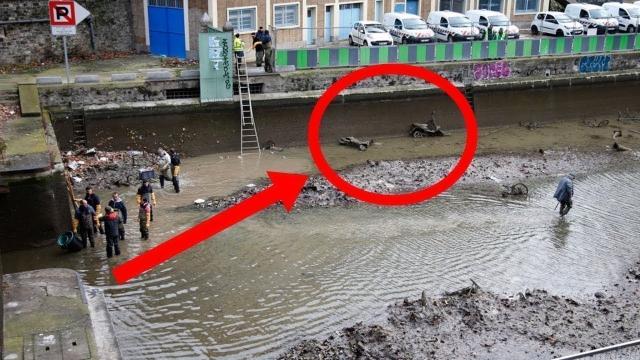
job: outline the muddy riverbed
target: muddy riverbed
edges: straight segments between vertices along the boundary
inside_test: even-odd
[[[445,332],[444,325],[451,325],[450,334],[469,325],[462,322],[454,327],[454,321],[463,319],[455,306],[443,306],[440,294],[468,285],[470,277],[480,284],[483,292],[459,301],[470,304],[503,304],[498,298],[527,294],[525,289],[546,289],[547,295],[531,290],[530,301],[559,296],[550,306],[570,298],[587,307],[597,291],[612,296],[612,284],[624,282],[627,269],[640,258],[637,235],[640,231],[637,179],[640,175],[636,152],[615,153],[609,150],[611,129],[593,129],[577,123],[554,124],[535,130],[511,127],[481,131],[480,153],[465,180],[434,200],[410,207],[384,208],[358,203],[341,206],[300,206],[290,215],[275,206],[122,286],[114,284],[110,269],[211,215],[211,210],[193,209],[195,198],[226,197],[251,183],[259,185],[266,170],[314,173],[305,148],[291,148],[257,157],[238,158],[237,154],[220,154],[183,159],[182,193],[157,189],[158,204],[149,242],[140,241],[135,221],[129,221],[121,257],[106,259],[103,237],[98,238],[98,247],[70,255],[55,248],[1,254],[5,271],[11,272],[45,267],[65,267],[78,270],[84,282],[104,289],[122,351],[127,359],[174,358],[271,358],[302,355],[300,347],[322,345],[328,353],[344,345],[338,341],[323,343],[331,335],[339,339],[343,328],[355,328],[351,333],[368,332],[371,325],[387,329],[388,318],[395,314],[402,321],[411,320],[411,312],[402,312],[402,298],[414,299],[424,291],[436,310],[451,311],[451,321],[443,319],[438,331]],[[334,146],[324,148],[331,163],[373,189],[408,188],[402,180],[417,175],[422,185],[450,168],[465,134],[453,132],[452,136],[439,139],[379,139],[380,144],[365,152]],[[571,171],[577,172],[575,206],[564,221],[558,218],[551,195],[561,174]],[[500,197],[501,183],[524,181],[530,189],[528,198]],[[380,354],[385,344],[357,335],[368,354]],[[482,313],[487,307],[477,306],[485,318],[478,326],[493,326],[503,315]],[[130,208],[134,208],[135,186],[119,188]],[[582,343],[566,343],[557,349],[567,353],[582,349]],[[625,145],[640,149],[640,137],[625,137]],[[536,318],[524,310],[519,314],[529,327]],[[408,308],[420,318],[416,302],[410,299]],[[496,344],[489,347],[498,354],[503,342],[496,336]],[[427,333],[426,320],[420,319],[416,328]],[[372,178],[390,171],[397,176],[379,178],[380,184]],[[548,334],[542,324],[531,333]],[[477,353],[488,351],[479,341]],[[541,340],[530,340],[533,351]],[[620,337],[602,338],[602,344]],[[98,190],[104,198],[110,190]],[[525,335],[513,335],[515,339],[525,339]],[[631,330],[623,336],[638,335]],[[399,307],[386,308],[400,301]]]
[[[477,287],[475,283],[468,287],[437,297],[430,297],[425,293],[418,300],[405,300],[389,306],[386,312],[387,321],[380,324],[368,324],[358,323],[335,332],[324,340],[305,340],[278,358],[281,359],[418,359],[422,358],[443,359],[485,359],[489,360],[550,359],[637,339],[640,335],[640,261],[628,270],[623,281],[605,287],[601,290],[578,299],[555,295],[544,290],[524,290],[511,296],[492,294]],[[640,350],[634,348],[609,353],[606,358],[633,359],[640,355]]]

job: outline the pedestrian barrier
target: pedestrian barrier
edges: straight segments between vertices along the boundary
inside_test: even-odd
[[[291,65],[298,69],[341,67],[352,67],[376,64],[395,63],[426,63],[477,60],[503,59],[548,56],[604,53],[640,50],[640,34],[617,34],[613,35],[583,36],[575,37],[501,40],[405,45],[373,47],[346,47],[303,49],[276,49],[276,65],[281,66]]]

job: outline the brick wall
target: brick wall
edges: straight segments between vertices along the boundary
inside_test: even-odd
[[[50,26],[48,22],[33,22],[35,23],[0,25],[0,64],[6,64],[40,62],[50,59],[60,59],[62,55],[62,38],[50,35]],[[79,3],[93,14],[97,51],[129,51],[133,49],[133,35],[131,11],[131,0],[78,0]],[[43,19],[48,19],[48,0],[1,0],[0,5],[0,22],[7,21]],[[92,53],[88,23],[85,21],[78,26],[78,35],[67,38],[71,56]]]

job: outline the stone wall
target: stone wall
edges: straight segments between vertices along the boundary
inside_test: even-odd
[[[20,64],[53,60],[59,61],[62,57],[63,52],[62,39],[51,35],[50,26],[48,20],[48,0],[1,0],[0,5],[0,22],[41,20],[27,23],[0,25],[0,64]],[[77,0],[81,5],[89,10],[93,16],[97,52],[114,51],[130,51],[134,48],[130,0]],[[78,26],[78,35],[68,37],[68,45],[71,56],[80,56],[90,54],[92,50],[88,22],[85,21]]]

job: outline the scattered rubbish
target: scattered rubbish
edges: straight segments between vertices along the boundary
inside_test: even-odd
[[[205,207],[205,200],[203,199],[196,199],[195,201],[194,199],[194,204],[196,207],[203,208]]]
[[[586,120],[583,120],[583,125],[594,128],[598,128],[605,127],[609,125],[609,120],[607,119],[603,120],[599,120],[601,121],[592,120],[590,121]]]
[[[445,136],[444,132],[441,129],[437,124],[435,119],[436,115],[435,109],[431,114],[431,119],[426,123],[413,123],[410,128],[409,133],[413,138],[418,138],[426,136],[430,137],[439,136]]]
[[[132,150],[127,152],[129,156],[139,156],[143,154],[143,152],[141,151],[136,151]]]
[[[263,147],[264,150],[278,151],[279,152],[284,150],[284,148],[276,146],[275,142],[273,140],[269,140],[267,141],[266,141]]]
[[[501,183],[502,181],[502,180],[492,175],[491,175],[489,176],[488,177],[488,178],[496,182],[497,183]]]
[[[67,167],[71,170],[76,170],[79,166],[78,162],[74,161],[70,161],[72,162],[67,163]]]
[[[536,122],[525,122],[521,121],[520,123],[519,121],[519,126],[527,128],[528,130],[532,130],[544,127],[540,123]]]
[[[505,185],[502,186],[506,189],[502,192],[502,197],[513,196],[524,196],[528,195],[528,188],[525,184],[521,183],[517,183],[511,186]]]
[[[361,151],[365,151],[366,150],[372,145],[373,141],[373,140],[364,141],[354,137],[344,137],[339,139],[339,143],[340,145],[349,146],[357,148]]]
[[[623,112],[618,112],[618,119],[616,119],[620,122],[631,121],[640,121],[640,114],[636,113],[632,113],[628,108]]]
[[[247,183],[246,187],[251,188],[257,187],[256,186],[256,185],[252,183],[248,184]]]
[[[96,148],[91,148],[85,151],[86,156],[87,155],[95,155],[97,152]]]
[[[79,177],[75,176],[72,177],[72,178],[75,183],[79,183],[83,181],[83,179]]]
[[[140,170],[139,168],[139,175],[138,179],[143,181],[145,180],[149,180],[155,178],[155,173],[154,169],[145,168],[141,168]]]
[[[614,142],[612,146],[612,149],[616,151],[622,152],[623,151],[627,151],[631,150],[631,149],[622,145],[617,142],[617,138],[622,137],[622,133],[621,130],[614,130],[613,134],[613,138]]]
[[[100,156],[99,161],[105,162],[108,161],[108,158],[106,157],[101,157]]]

